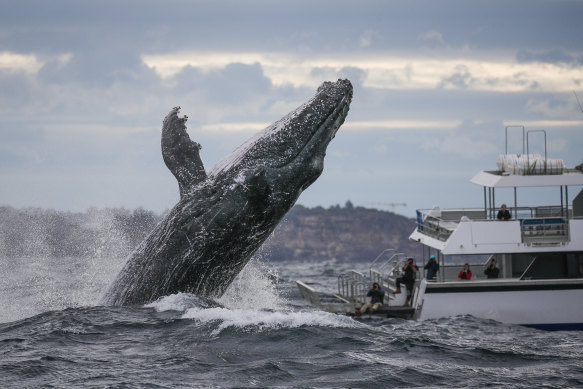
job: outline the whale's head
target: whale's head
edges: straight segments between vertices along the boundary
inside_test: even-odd
[[[301,193],[322,174],[327,147],[346,118],[352,97],[353,89],[349,80],[339,80],[335,82],[325,82],[318,89],[314,97],[246,142],[232,153],[216,164],[209,174],[209,178],[219,181],[232,180],[232,185],[246,187],[250,189],[253,200],[262,203],[276,212],[285,214],[293,205]]]

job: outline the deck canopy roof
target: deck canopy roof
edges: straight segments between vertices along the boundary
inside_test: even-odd
[[[535,187],[558,186],[578,186],[583,185],[583,173],[578,171],[570,171],[562,174],[550,175],[524,175],[504,174],[500,171],[479,171],[470,181],[475,184],[485,187],[497,188],[508,187]]]

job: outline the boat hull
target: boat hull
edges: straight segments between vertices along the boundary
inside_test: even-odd
[[[583,329],[583,312],[582,308],[583,294],[583,279],[570,280],[489,280],[481,281],[433,283],[422,280],[426,285],[424,292],[420,297],[421,306],[418,315],[419,320],[423,320],[463,315],[470,315],[481,318],[494,320],[505,323],[516,324],[545,329]]]

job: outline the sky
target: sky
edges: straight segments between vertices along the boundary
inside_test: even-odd
[[[207,171],[251,136],[310,99],[323,81],[349,78],[355,89],[347,120],[329,146],[322,175],[297,201],[306,207],[344,205],[348,200],[356,206],[374,207],[413,217],[416,209],[439,207],[483,207],[483,189],[468,181],[480,170],[495,170],[498,154],[522,152],[522,130],[509,125],[523,125],[528,130],[546,130],[548,157],[562,159],[568,168],[583,163],[583,112],[576,99],[583,101],[583,1],[539,0],[317,1],[199,1],[193,0],[79,1],[0,1],[0,205],[82,211],[90,207],[143,208],[161,213],[173,207],[179,197],[177,182],[161,160],[160,143],[161,120],[177,104],[188,117],[189,136],[202,145],[201,155]],[[544,154],[545,145],[541,131],[529,134],[529,151]],[[560,204],[558,190],[544,194],[555,204]],[[497,193],[497,199],[510,202],[511,193]]]

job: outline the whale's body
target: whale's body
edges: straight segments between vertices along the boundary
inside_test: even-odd
[[[352,86],[347,79],[322,84],[313,98],[248,141],[218,163],[207,176],[199,156],[200,145],[190,140],[186,131],[185,118],[178,118],[179,107],[174,108],[165,118],[162,133],[162,153],[166,164],[178,180],[181,197],[176,205],[129,257],[124,267],[109,287],[102,299],[103,305],[127,305],[147,303],[166,295],[181,292],[193,293],[202,296],[220,296],[295,203],[301,192],[317,179],[323,170],[323,162],[327,146],[345,119],[352,96]]]

